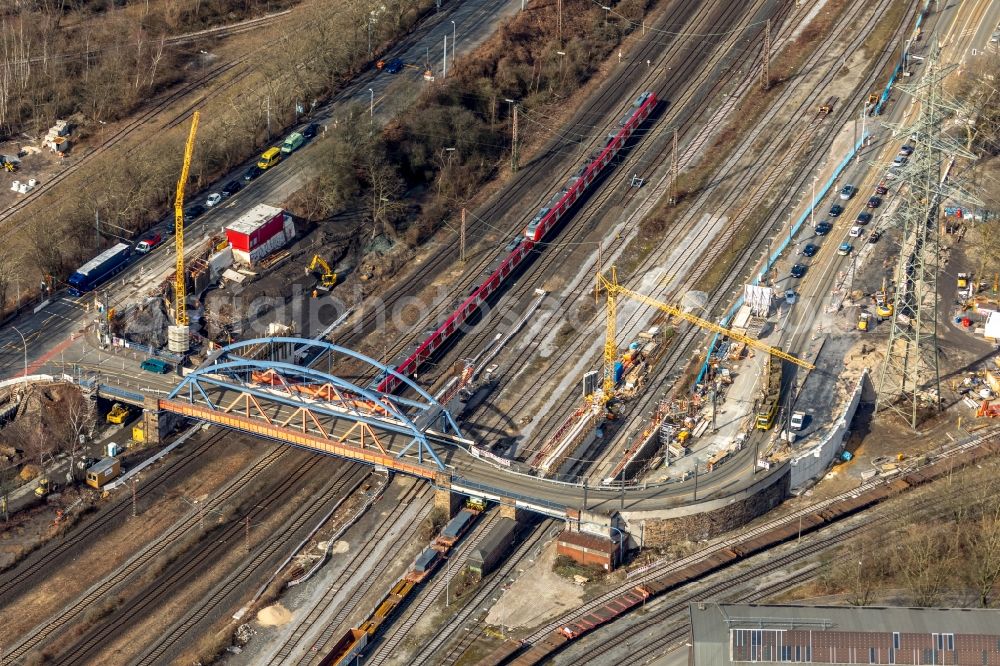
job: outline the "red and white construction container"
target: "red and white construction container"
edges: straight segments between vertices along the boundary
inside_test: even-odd
[[[295,230],[291,215],[280,208],[264,204],[258,204],[236,220],[225,227],[226,237],[232,248],[234,258],[237,262],[251,266],[286,244],[295,236]]]

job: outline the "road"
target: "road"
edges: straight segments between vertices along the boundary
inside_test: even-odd
[[[0,331],[0,376],[10,377],[39,372],[100,372],[102,380],[135,390],[163,390],[170,384],[138,369],[139,353],[115,354],[94,348],[93,340],[74,336],[96,320],[94,293],[75,299],[60,291],[52,301],[34,313],[23,315]],[[467,0],[443,3],[441,11],[425,20],[398,50],[390,51],[386,58],[399,57],[408,63],[423,63],[428,53],[440,55],[444,36],[457,36],[458,58],[470,52],[491,35],[501,21],[521,9],[518,0],[499,2]],[[268,171],[243,190],[188,225],[185,256],[192,256],[213,234],[257,204],[284,201],[307,181],[315,169],[308,145],[278,167]],[[391,118],[393,94],[401,100],[419,90],[423,81],[423,69],[408,68],[396,75],[374,71],[365,72],[308,120],[323,124],[333,122],[354,104],[374,108],[374,121],[381,123]],[[140,301],[174,269],[173,246],[167,243],[144,257],[136,258],[124,272],[101,288],[108,293],[110,306],[120,311]],[[173,215],[163,217],[155,229],[171,239]],[[218,186],[243,173],[256,157],[218,181]],[[188,200],[201,200],[207,192]],[[453,52],[449,43],[449,61]]]
[[[587,508],[601,510],[622,509],[626,512],[680,506],[691,492],[686,484],[670,484],[633,490],[623,497],[619,492],[586,489],[579,486],[546,482],[530,476],[498,475],[496,469],[463,453],[452,451],[446,454],[446,463],[453,465],[456,475],[455,484],[473,488],[495,488],[502,496],[531,498],[557,507],[582,506],[587,495]],[[138,375],[129,369],[136,359],[88,351],[86,335],[72,341],[65,338],[70,332],[80,329],[90,315],[83,304],[62,298],[18,325],[27,342],[29,373],[46,357],[70,364],[79,362],[88,368],[100,368],[102,374],[136,381],[136,388],[157,391],[171,385],[165,379]],[[235,197],[219,210],[209,213],[197,228],[202,233],[257,203],[282,197],[283,188],[293,188],[293,182],[308,170],[308,161],[293,158],[284,169],[264,175],[255,185]],[[810,330],[802,319],[815,312],[825,285],[845,264],[827,250],[818,273],[827,280],[806,281],[804,304],[812,302],[813,308],[798,307],[797,331]],[[134,287],[128,290],[131,298],[139,297],[157,267],[170,263],[169,251],[162,249],[140,265],[131,268],[121,279]],[[735,475],[713,475],[702,480],[699,489],[701,497],[731,493],[748,483]],[[0,366],[10,372],[23,358],[20,339],[16,332],[6,331],[0,339]],[[356,100],[379,84],[374,79],[386,80],[388,76],[368,74],[342,97]],[[987,34],[992,26],[994,11],[982,13],[969,40]],[[845,178],[863,185],[861,192],[867,192],[874,181],[874,175],[863,170],[847,172]],[[842,233],[845,223],[867,197],[858,195],[842,216],[838,230]],[[883,157],[896,147],[888,143],[874,147]],[[803,342],[800,333],[792,341],[791,350]],[[896,104],[890,114],[899,114],[904,105]],[[778,468],[758,478],[783,473]],[[952,19],[953,33],[958,22],[957,11]],[[436,35],[426,37],[431,42],[436,41]],[[955,43],[972,43],[956,38]]]

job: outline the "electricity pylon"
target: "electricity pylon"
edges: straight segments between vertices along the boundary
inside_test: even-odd
[[[939,211],[945,199],[959,191],[948,182],[945,164],[959,157],[974,159],[973,155],[941,132],[943,124],[953,114],[965,115],[966,110],[943,95],[942,81],[955,67],[939,67],[935,53],[928,57],[926,73],[918,83],[898,86],[920,105],[916,121],[909,126],[887,125],[898,136],[908,137],[914,151],[906,165],[899,169],[899,204],[894,214],[895,221],[902,226],[903,234],[895,275],[894,313],[889,340],[877,388],[876,413],[895,412],[915,430],[920,420],[922,403],[935,412],[940,406],[940,378],[937,343],[939,248]]]

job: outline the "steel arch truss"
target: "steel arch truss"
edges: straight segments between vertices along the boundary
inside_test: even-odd
[[[400,458],[413,451],[421,464],[427,455],[441,470],[445,467],[430,443],[430,437],[445,435],[463,436],[450,413],[417,384],[394,369],[355,351],[324,341],[284,337],[275,337],[238,342],[218,350],[207,363],[188,375],[169,395],[170,400],[183,400],[217,412],[237,414],[264,421],[270,426],[290,428],[337,443],[350,442],[363,448],[376,448],[383,454]],[[382,374],[391,374],[416,392],[418,398],[412,399],[381,392],[313,367],[324,357],[332,367],[332,358],[338,355],[361,362]],[[312,359],[305,364],[289,362],[283,359]]]

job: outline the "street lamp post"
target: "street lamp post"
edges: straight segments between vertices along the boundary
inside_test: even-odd
[[[855,144],[856,148],[856,156],[855,161],[860,163],[861,153],[861,147],[857,145],[859,140],[863,146],[865,142],[866,121],[868,105],[868,101],[865,100],[861,116],[861,128],[860,139],[856,138]],[[854,126],[857,127],[857,122]]]
[[[563,69],[564,61],[566,54],[564,51],[555,51],[560,57],[560,72],[559,76],[560,82],[560,87],[562,86],[563,80]]]
[[[12,326],[11,328],[21,337],[23,345],[24,355],[24,365],[23,374],[25,386],[27,383],[28,370],[27,357],[27,345],[25,336],[21,333],[17,327]]]
[[[456,23],[453,19],[451,22],[453,26],[452,54],[452,62],[453,70],[455,64],[457,45]]]
[[[370,93],[370,125],[373,125],[374,99],[374,90],[371,88],[367,89]]]
[[[611,8],[610,6],[602,6],[601,8],[605,10],[605,27],[608,23],[608,19]]]

